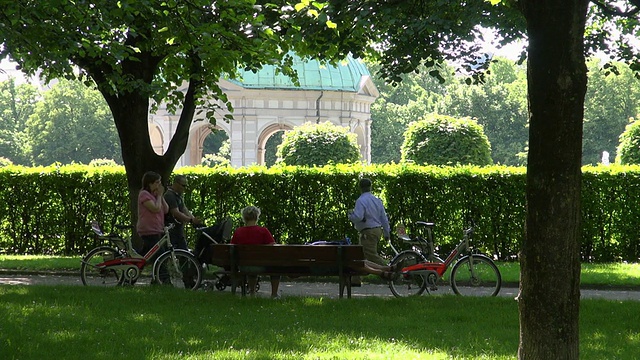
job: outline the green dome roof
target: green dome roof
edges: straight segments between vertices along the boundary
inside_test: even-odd
[[[319,61],[314,59],[305,61],[294,55],[293,67],[298,73],[300,86],[296,86],[288,76],[281,74],[276,74],[275,66],[271,65],[266,65],[256,73],[242,70],[239,73],[241,80],[228,80],[238,85],[248,89],[281,89],[326,90],[337,91],[358,92],[360,89],[361,78],[370,74],[364,63],[359,59],[355,59],[350,56],[336,66],[328,65],[322,65]]]

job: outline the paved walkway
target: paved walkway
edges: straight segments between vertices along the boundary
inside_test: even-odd
[[[0,285],[82,285],[79,275],[37,274],[14,274],[0,273]],[[297,281],[293,282],[283,281],[280,286],[281,296],[306,296],[338,298],[338,287],[337,283],[315,282],[303,282]],[[626,301],[640,301],[640,291],[634,290],[602,290],[582,289],[581,294],[582,298],[597,298]],[[362,287],[352,289],[352,298],[372,296],[393,297],[387,285],[365,283]],[[513,298],[518,294],[518,287],[503,287],[498,295]],[[268,281],[261,281],[261,289],[258,293],[267,296],[270,292],[270,285]],[[449,286],[442,286],[430,296],[437,296],[441,294],[453,294]],[[142,281],[140,285],[144,286],[146,282]],[[225,291],[229,291],[228,287]]]

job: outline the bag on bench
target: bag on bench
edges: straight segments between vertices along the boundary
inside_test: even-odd
[[[308,243],[305,245],[351,245],[351,241],[348,237],[343,240],[337,240],[331,241],[319,240]]]

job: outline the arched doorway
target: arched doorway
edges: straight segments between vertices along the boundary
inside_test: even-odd
[[[210,130],[210,132],[204,139],[202,146],[202,164],[206,166],[212,167],[216,165],[230,165],[230,139],[226,132],[219,128],[215,127]]]
[[[357,142],[359,146],[360,156],[361,160],[367,161],[368,163],[367,149],[367,145],[366,138],[364,132],[364,131],[361,125],[357,125],[353,131],[357,136]]]
[[[206,124],[197,128],[192,134],[191,142],[197,146],[191,146],[190,163],[194,165],[201,164],[207,166],[214,166],[218,164],[230,164],[230,146],[229,137],[226,131],[220,127],[209,124]]]
[[[293,129],[293,126],[279,123],[270,125],[263,130],[258,140],[258,164],[270,167],[275,163],[276,159],[275,153],[278,145],[281,143],[284,132]]]
[[[149,135],[152,145],[153,143],[153,148],[156,154],[160,155],[164,154],[164,137],[161,129],[158,125],[154,124],[149,124]]]
[[[272,166],[276,163],[277,159],[277,148],[282,142],[285,131],[281,130],[273,133],[268,139],[265,145],[264,158],[264,165],[268,167]]]

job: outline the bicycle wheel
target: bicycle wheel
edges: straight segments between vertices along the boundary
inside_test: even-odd
[[[154,264],[153,270],[154,278],[159,280],[163,284],[185,289],[194,290],[198,289],[202,280],[202,269],[199,262],[190,252],[179,249],[166,252],[159,257]]]
[[[390,281],[389,285],[392,293],[397,297],[404,297],[421,295],[425,291],[426,287],[425,279],[421,275],[401,274],[394,280]],[[408,250],[400,253],[394,257],[390,263],[390,266],[399,268],[400,270],[405,267],[417,264],[426,261],[420,253],[414,251]]]
[[[93,249],[82,259],[80,272],[82,281],[85,286],[114,286],[121,285],[124,277],[123,274],[123,270],[119,270],[110,268],[105,269],[98,267],[98,264],[116,258],[120,256],[119,252],[113,248],[105,246],[101,246]]]
[[[483,255],[472,255],[473,262],[470,256],[466,256],[457,261],[452,268],[450,282],[452,289],[456,294],[466,296],[496,296],[500,290],[501,286],[501,275],[495,263],[489,258]]]

